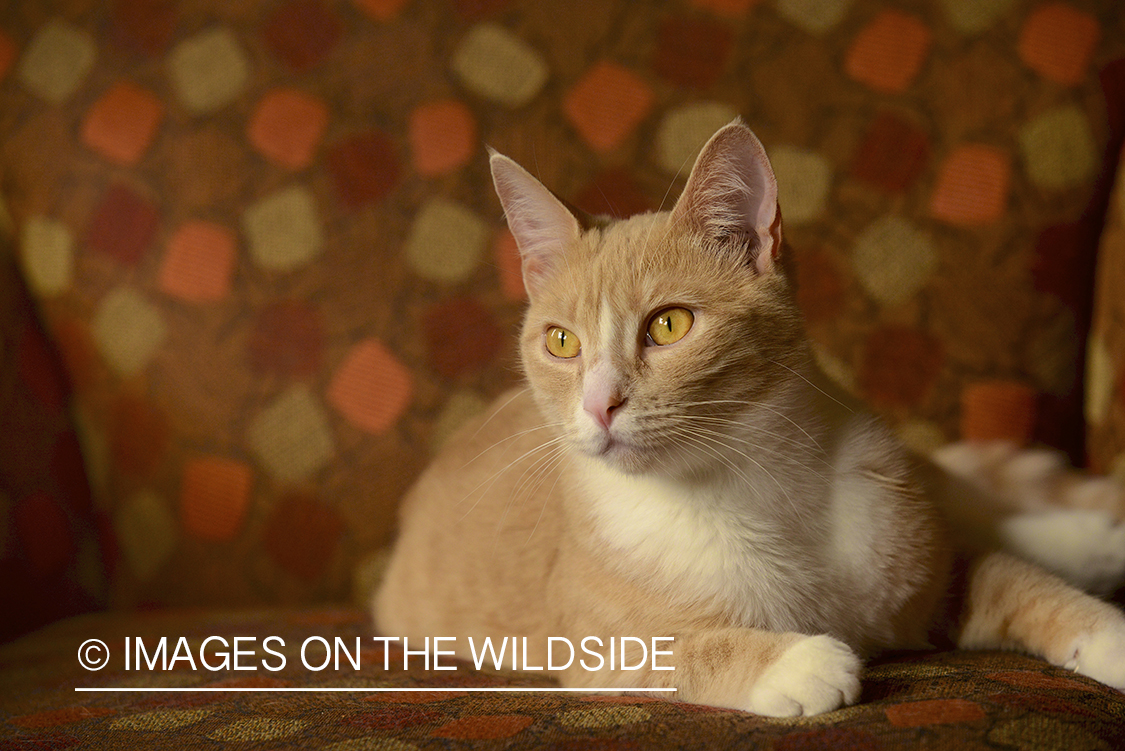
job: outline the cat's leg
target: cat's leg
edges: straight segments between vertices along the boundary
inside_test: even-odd
[[[607,671],[590,672],[574,667],[563,676],[564,684],[575,687],[630,687],[646,689],[676,689],[675,694],[661,693],[657,695],[682,701],[732,708],[767,716],[784,717],[821,714],[854,703],[859,698],[862,662],[853,650],[842,642],[827,635],[812,636],[744,628],[715,628],[677,634],[667,663],[673,670]]]
[[[991,553],[974,562],[970,568],[957,646],[977,649],[1000,648],[1023,650],[1042,657],[1054,664],[1070,669],[1121,690],[1125,690],[1125,614],[1113,606],[1084,593],[1036,566],[1002,553]]]

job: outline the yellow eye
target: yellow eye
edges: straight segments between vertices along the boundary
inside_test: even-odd
[[[661,346],[672,344],[683,338],[693,326],[694,316],[691,311],[680,307],[675,307],[661,311],[651,319],[648,328],[648,335],[655,344]]]
[[[581,348],[580,340],[573,334],[567,330],[553,325],[546,331],[546,347],[551,354],[557,357],[570,359],[578,355]]]

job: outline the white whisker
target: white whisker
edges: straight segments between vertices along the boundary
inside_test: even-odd
[[[498,542],[504,523],[513,507],[519,502],[521,496],[526,488],[529,498],[532,494],[532,484],[537,480],[542,484],[542,478],[548,465],[560,454],[564,451],[566,447],[557,445],[544,455],[537,458],[522,472],[505,505],[496,525],[494,542]]]
[[[795,456],[764,444],[757,443],[740,436],[697,425],[690,425],[690,429],[700,431],[713,436],[735,442],[755,451],[763,451],[779,457],[786,463],[795,465],[812,473],[825,482],[831,482],[828,478],[801,461]],[[813,456],[828,468],[832,470],[832,465],[819,457]]]
[[[460,519],[463,520],[476,508],[482,498],[486,496],[488,492],[498,479],[515,465],[529,456],[550,446],[560,443],[565,440],[561,435],[542,443],[526,451],[518,457],[505,465],[479,483],[454,505],[458,506],[475,494],[484,486],[485,486],[479,497]]]
[[[561,426],[564,423],[558,422],[549,422],[508,435],[503,438],[496,441],[481,451],[462,465],[461,469],[463,470],[482,456],[505,443],[533,432]]]
[[[801,508],[795,503],[788,491],[777,477],[759,461],[725,442],[719,437],[724,435],[713,431],[701,432],[696,428],[689,428],[691,435],[698,440],[709,441],[728,451],[736,453],[756,466],[776,484],[796,517],[804,523],[806,520]],[[739,470],[740,475],[750,486],[751,482],[744,473]],[[687,437],[682,427],[679,434],[683,437]],[[728,466],[735,466],[732,462],[728,462]],[[716,451],[716,456],[720,455]]]
[[[722,462],[732,471],[737,474],[744,483],[749,489],[753,489],[754,485],[748,476],[728,457],[719,452],[715,447],[703,442],[702,437],[697,436],[679,428],[673,428],[671,434],[690,442],[699,448],[705,450],[705,456],[710,456],[715,458]]]
[[[732,400],[718,400],[698,402],[694,402],[685,406],[705,406],[717,404],[740,404],[746,406],[763,409],[787,421],[799,430],[819,449],[823,452],[824,450],[820,444],[803,426],[791,417],[776,409],[762,402],[758,401]]]
[[[820,393],[836,403],[850,412],[854,414],[854,410],[850,407],[826,392],[803,375],[792,368],[779,362],[767,358],[767,361],[771,363],[787,370],[801,379]]]
[[[481,423],[473,434],[474,439],[487,424],[502,411],[518,398],[531,390],[531,386],[518,390],[515,394],[496,409],[494,410],[492,414]]]
[[[833,465],[825,459],[822,452],[815,451],[805,443],[787,436],[765,430],[759,426],[747,425],[743,422],[734,419],[699,415],[678,415],[677,419],[689,422],[699,422],[708,423],[715,426],[730,426],[744,430],[752,430],[766,438],[785,443],[797,449],[803,449],[806,457],[820,463],[830,470],[834,469]],[[767,451],[772,454],[783,457],[794,462],[796,458],[791,454],[783,452],[765,443],[753,441],[747,436],[740,435],[733,433],[720,433],[755,450]],[[795,462],[799,466],[813,471],[809,466],[801,462]],[[819,475],[823,479],[828,479]]]
[[[561,477],[561,473],[555,472],[555,479],[547,493],[542,496],[543,500],[539,514],[525,544],[530,544],[541,521],[548,502],[553,494],[558,482]],[[563,462],[564,451],[561,447],[556,453],[553,463],[549,466],[544,468],[543,476],[553,471]]]

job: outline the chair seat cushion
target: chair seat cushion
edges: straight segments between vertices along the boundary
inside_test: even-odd
[[[265,748],[399,749],[480,747],[582,749],[700,748],[877,749],[927,744],[933,748],[1113,749],[1125,735],[1125,695],[1024,655],[994,652],[943,652],[896,655],[870,665],[859,705],[816,717],[783,720],[647,697],[563,693],[547,677],[477,671],[471,664],[440,658],[456,670],[426,670],[421,655],[411,655],[405,671],[401,647],[375,640],[369,619],[359,610],[310,610],[213,611],[201,610],[79,616],[57,623],[0,648],[0,748],[203,748],[238,742]],[[110,654],[104,669],[84,670],[78,659],[100,660],[105,654],[82,644],[100,638]],[[338,668],[326,655],[320,640],[334,644],[343,645]],[[237,645],[239,670],[222,665],[222,652],[232,655]],[[160,638],[166,636],[164,656],[172,670],[161,671]],[[201,643],[213,636],[203,656],[216,671],[200,664]],[[127,638],[134,654],[126,671],[124,651]],[[138,638],[144,647],[139,670],[135,652]],[[349,660],[358,642],[359,671]]]

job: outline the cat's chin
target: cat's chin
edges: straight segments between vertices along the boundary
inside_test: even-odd
[[[678,476],[685,467],[673,466],[665,446],[652,447],[607,436],[601,437],[582,446],[580,450],[583,454],[613,470],[629,476]]]
[[[613,469],[626,474],[639,474],[644,473],[650,469],[655,460],[654,452],[641,446],[625,441],[619,438],[603,434],[597,438],[586,442],[580,447],[580,451],[587,456]]]

